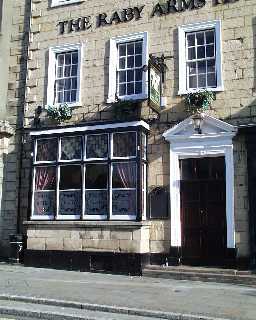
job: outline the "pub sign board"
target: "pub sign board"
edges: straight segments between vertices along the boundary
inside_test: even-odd
[[[159,66],[153,63],[154,62],[150,59],[149,58],[148,69],[148,83],[149,87],[148,92],[149,92],[148,99],[148,103],[150,107],[158,113],[161,111],[161,102],[162,82],[162,72]]]

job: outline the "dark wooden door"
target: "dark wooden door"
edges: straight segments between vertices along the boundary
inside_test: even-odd
[[[217,265],[222,263],[225,254],[226,242],[226,201],[225,190],[226,186],[225,179],[225,162],[224,157],[213,157],[211,158],[201,158],[185,159],[180,161],[181,177],[181,214],[182,236],[182,259],[184,263],[201,264],[206,264]]]

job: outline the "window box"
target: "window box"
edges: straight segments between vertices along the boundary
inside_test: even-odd
[[[144,71],[143,66],[147,65],[148,61],[148,36],[147,32],[142,32],[124,36],[117,37],[110,40],[109,74],[109,84],[108,103],[112,103],[116,101],[116,96],[121,100],[134,100],[147,99],[148,93],[148,88],[147,84],[148,80],[147,71]]]
[[[189,92],[193,92],[205,89],[209,91],[224,91],[223,82],[222,66],[221,43],[221,20],[215,20],[215,21],[205,22],[180,26],[179,31],[179,94],[186,94]]]

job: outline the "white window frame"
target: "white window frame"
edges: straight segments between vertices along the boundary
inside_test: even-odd
[[[52,0],[51,3],[51,7],[55,7],[60,6],[67,5],[75,3],[80,3],[84,1],[82,0]]]
[[[110,45],[109,68],[109,87],[107,103],[111,103],[116,100],[117,86],[117,75],[118,53],[118,45],[124,43],[133,41],[142,40],[143,41],[142,54],[142,66],[147,65],[148,63],[148,32],[140,32],[138,33],[130,34],[128,35],[115,37],[110,39]],[[123,100],[132,100],[147,99],[148,95],[148,75],[147,71],[143,71],[142,86],[142,93],[140,94],[127,95],[120,98]]]
[[[203,31],[209,29],[214,29],[215,31],[216,68],[216,79],[217,85],[213,88],[207,88],[208,91],[223,91],[224,89],[223,79],[222,64],[222,54],[221,45],[222,41],[221,32],[221,20],[213,20],[215,21],[210,21],[191,24],[185,25],[178,27],[179,52],[179,89],[178,94],[181,95],[191,92],[199,91],[203,89],[188,89],[187,86],[186,49],[186,33],[199,31]]]
[[[77,44],[66,44],[58,46],[50,47],[49,50],[48,74],[47,95],[47,105],[53,105],[54,103],[54,88],[56,73],[56,55],[59,53],[63,53],[77,50],[78,52],[78,58],[77,81],[77,89],[76,102],[74,102],[66,103],[71,107],[76,106],[80,106],[81,104],[81,89],[82,67],[83,43],[79,43]],[[54,105],[59,105],[59,103],[58,103]]]

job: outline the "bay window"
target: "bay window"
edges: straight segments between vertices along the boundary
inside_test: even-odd
[[[89,220],[130,220],[145,219],[146,207],[146,182],[147,162],[145,149],[147,136],[145,131],[137,128],[126,131],[122,128],[118,130],[109,130],[102,132],[93,132],[59,135],[43,137],[36,137],[34,145],[33,185],[32,208],[32,219],[45,220],[76,220],[80,219]]]

